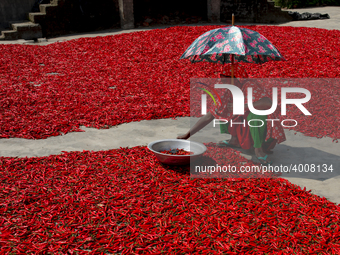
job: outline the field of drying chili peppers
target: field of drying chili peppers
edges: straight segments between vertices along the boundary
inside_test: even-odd
[[[16,158],[0,157],[0,254],[40,253],[44,254],[104,252],[108,253],[183,254],[193,253],[212,254],[274,254],[340,254],[340,210],[338,206],[282,179],[190,179],[189,167],[171,167],[163,165],[143,146],[98,152],[71,152],[56,156],[33,158]],[[178,58],[197,36],[217,26],[204,27],[179,27],[113,36],[81,39],[44,46],[0,45],[0,137],[44,138],[78,130],[80,125],[103,128],[131,121],[187,116],[189,112],[189,77],[216,77],[216,65],[205,63],[191,64]],[[264,34],[281,52],[288,62],[275,62],[262,65],[247,65],[247,70],[251,77],[283,77],[340,78],[340,46],[338,40],[340,32],[319,29],[257,26],[249,28]],[[297,130],[311,136],[340,138],[335,112],[339,109],[339,88],[332,84],[324,88],[308,87],[315,99],[307,107],[314,116],[305,118],[297,111],[289,114],[307,125],[298,126]],[[212,158],[222,154],[230,165],[254,164],[230,149],[207,146],[213,152],[211,160],[218,163],[221,158]]]
[[[187,254],[191,253],[216,254],[223,252],[229,254],[323,254],[340,254],[340,212],[339,207],[323,198],[318,197],[282,179],[190,179],[189,167],[172,167],[161,165],[146,147],[135,147],[98,152],[71,152],[56,156],[36,158],[1,158],[0,190],[0,253],[40,252],[54,254],[61,253],[87,253],[85,251],[129,254],[133,253],[158,254],[162,252],[169,254]],[[246,164],[253,164],[230,149],[220,148],[208,144],[208,148],[216,151],[210,155],[217,155],[216,150],[220,150],[230,160],[226,163],[237,165],[242,161]],[[219,164],[219,158],[210,158]]]
[[[209,63],[200,63],[192,64],[187,60],[178,60],[186,48],[201,34],[218,26],[203,26],[201,27],[173,27],[161,30],[154,30],[111,36],[79,39],[45,46],[23,45],[0,45],[0,138],[18,137],[27,138],[45,138],[79,130],[81,124],[88,127],[105,128],[127,122],[151,119],[169,118],[189,115],[189,89],[190,77],[216,77],[221,65]],[[249,64],[245,67],[250,76],[255,78],[278,77],[340,78],[340,45],[339,41],[340,31],[319,29],[266,26],[249,26],[250,29],[258,31],[270,40],[280,51],[287,60],[286,62],[272,62],[262,65]],[[339,111],[340,90],[339,83],[326,86],[308,86],[313,98],[306,105],[313,115],[305,117],[299,109],[290,112],[287,118],[295,118],[300,124],[295,129],[308,135],[318,137],[327,136],[335,139],[340,137],[338,118],[334,118],[334,113]]]

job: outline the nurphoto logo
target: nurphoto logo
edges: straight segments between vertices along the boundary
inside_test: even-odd
[[[281,115],[286,116],[287,109],[287,105],[290,104],[294,105],[305,115],[311,115],[311,113],[302,105],[307,102],[311,99],[311,95],[310,91],[304,88],[292,87],[281,87]],[[245,110],[244,107],[244,95],[242,90],[238,87],[234,85],[228,84],[215,84],[213,88],[220,89],[227,89],[231,92],[233,100],[233,115],[244,115]],[[278,104],[278,88],[274,87],[272,89],[272,105],[270,109],[266,110],[259,110],[254,108],[253,103],[253,90],[250,86],[247,89],[247,105],[251,113],[258,115],[269,115],[275,112],[277,108]],[[207,95],[202,93],[201,98],[201,114],[206,116],[207,110]],[[293,119],[286,119],[281,121],[281,126],[288,127],[294,127],[297,125],[297,121]],[[259,119],[248,120],[248,125],[252,127],[259,127],[264,125],[263,121]],[[303,98],[287,98],[287,93],[301,93],[306,96]],[[213,125],[220,124],[228,123],[228,120],[224,119],[214,119]],[[233,123],[230,119],[230,125],[241,124],[245,127],[245,120],[242,122],[235,122]],[[260,121],[262,124],[259,126],[252,126],[251,123],[253,121]],[[288,121],[295,122],[294,126],[290,126],[283,124]],[[215,100],[213,96],[208,90],[202,89],[210,95],[215,103]],[[274,121],[280,121],[279,119],[267,119],[267,121],[271,121],[273,126]]]

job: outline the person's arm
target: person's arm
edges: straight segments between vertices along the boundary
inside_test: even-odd
[[[177,137],[177,139],[187,139],[194,134],[205,127],[207,125],[214,119],[214,117],[210,112],[208,113],[199,119],[199,121],[185,134]],[[253,103],[254,108],[260,110],[265,110],[270,109],[270,108],[272,105],[272,101],[267,97],[263,98],[261,98],[261,99]],[[245,106],[245,110],[248,110],[247,103]]]
[[[214,118],[214,117],[209,111],[207,114],[200,118],[190,130],[184,135],[178,136],[177,139],[187,139],[194,134],[203,128],[211,122]]]

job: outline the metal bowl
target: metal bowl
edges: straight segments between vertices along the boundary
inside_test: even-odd
[[[160,140],[152,142],[148,144],[148,149],[154,153],[154,154],[161,163],[171,165],[186,165],[191,163],[189,162],[195,160],[198,158],[208,149],[201,143],[190,141],[179,139],[163,139],[165,140]],[[190,155],[173,155],[161,153],[160,151],[169,150],[173,149],[183,149],[187,151],[194,152]]]

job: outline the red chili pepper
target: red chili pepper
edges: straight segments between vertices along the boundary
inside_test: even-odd
[[[178,59],[188,46],[199,36],[210,29],[214,29],[221,26],[193,26],[190,31],[185,27],[180,27],[140,32],[136,41],[134,32],[119,35],[75,40],[43,46],[11,45],[0,45],[0,138],[18,137],[32,139],[41,139],[73,132],[81,132],[80,126],[104,128],[128,122],[153,119],[170,118],[182,116],[200,116],[200,109],[190,109],[190,97],[195,98],[195,94],[190,89],[190,78],[217,78],[217,66],[210,63],[196,63],[188,66],[189,61]],[[339,111],[339,83],[338,79],[323,79],[340,77],[340,47],[337,39],[340,35],[340,31],[311,28],[264,26],[245,26],[262,34],[276,46],[288,61],[282,62],[268,62],[265,69],[255,64],[246,67],[249,78],[324,78],[316,80],[321,84],[299,80],[297,86],[309,89],[313,98],[304,106],[312,112],[312,117],[302,115],[299,109],[292,107],[287,115],[287,119],[296,119],[299,124],[293,129],[307,135],[317,137],[327,136],[333,139],[340,139],[338,119],[328,117]],[[263,86],[270,90],[271,83]],[[328,91],[335,91],[330,96]],[[291,87],[295,82],[289,82]]]
[[[192,155],[195,153],[188,151],[183,150],[185,149],[181,149],[175,148],[177,149],[173,149],[160,151],[160,153],[172,155]]]

